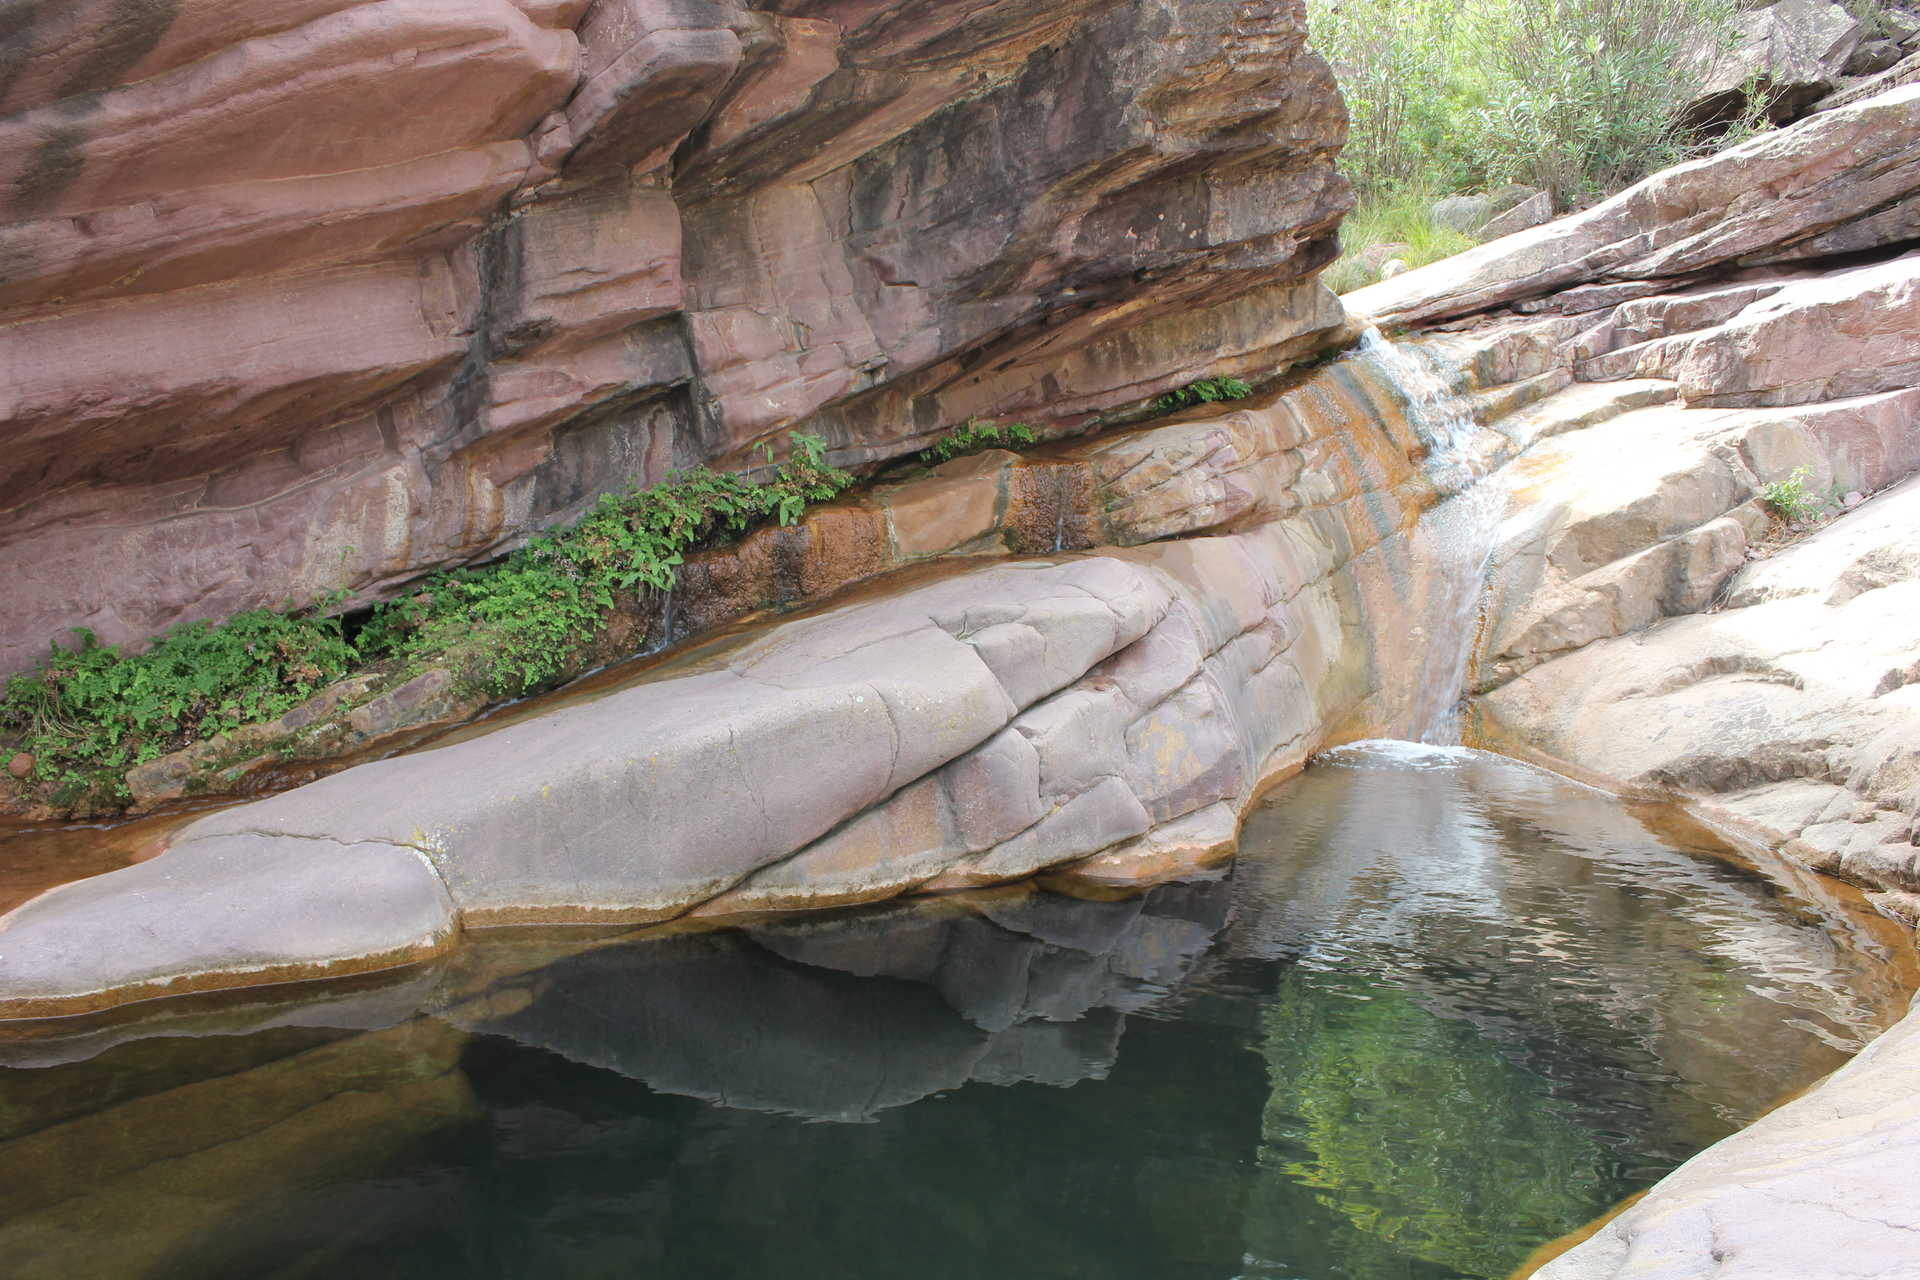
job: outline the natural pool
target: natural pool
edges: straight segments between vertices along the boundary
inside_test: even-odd
[[[783,920],[744,929],[604,937],[516,932],[483,935],[450,966],[296,1001],[166,1011],[73,1034],[56,1027],[0,1045],[0,1254],[11,1277],[1251,1277],[1504,1277],[1539,1244],[1575,1228],[1827,1070],[1901,1010],[1907,981],[1890,929],[1788,895],[1707,851],[1704,838],[1640,819],[1610,798],[1499,758],[1453,749],[1384,745],[1339,752],[1272,792],[1251,816],[1230,875],[1103,903],[1021,889]]]

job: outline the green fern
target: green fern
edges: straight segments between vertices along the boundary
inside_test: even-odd
[[[975,416],[960,428],[942,437],[919,455],[922,461],[930,465],[991,448],[1015,448],[1033,444],[1037,438],[1034,429],[1029,424],[1015,423],[1005,427]]]
[[[12,677],[0,692],[0,731],[34,759],[31,782],[50,785],[53,804],[94,811],[126,804],[126,770],[198,739],[274,718],[357,667],[391,658],[410,668],[457,661],[494,694],[522,694],[560,673],[604,624],[620,593],[671,589],[688,550],[718,532],[738,532],[765,520],[791,525],[811,503],[828,500],[852,483],[849,474],[827,464],[823,438],[794,432],[790,452],[763,483],[698,467],[644,489],[604,495],[572,528],[546,532],[495,564],[435,574],[408,596],[377,607],[350,643],[337,619],[318,616],[344,599],[331,596],[306,611],[251,610],[220,623],[194,622],[167,631],[140,654],[127,655],[82,630],[72,651],[55,646],[40,670]]]
[[[1241,380],[1232,376],[1198,380],[1158,398],[1154,403],[1155,409],[1161,412],[1170,412],[1196,404],[1245,399],[1253,394],[1253,387]]]

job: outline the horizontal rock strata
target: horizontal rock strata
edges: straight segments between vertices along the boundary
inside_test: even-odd
[[[272,0],[239,12],[216,0],[28,6],[0,35],[0,211],[0,572],[11,592],[0,634],[0,674],[28,664],[74,625],[133,644],[173,623],[349,589],[367,598],[430,568],[492,555],[610,490],[704,460],[737,467],[796,427],[824,434],[842,464],[898,455],[979,413],[1066,427],[1212,370],[1270,369],[1320,349],[1341,313],[1310,277],[1333,255],[1332,230],[1351,199],[1332,167],[1345,119],[1327,67],[1306,48],[1299,0],[1232,5],[1115,0],[822,3],[766,9],[723,0]]]
[[[565,696],[445,746],[371,764],[188,824],[155,860],[49,892],[0,920],[0,1014],[72,1013],[157,993],[254,983],[274,955],[308,974],[362,971],[445,948],[461,925],[733,915],[996,883],[1067,865],[1083,880],[1127,882],[1190,866],[1231,848],[1239,811],[1263,780],[1291,768],[1336,733],[1390,732],[1406,724],[1426,626],[1443,593],[1413,571],[1427,547],[1416,517],[1437,495],[1412,462],[1424,447],[1375,360],[1339,362],[1248,408],[1129,432],[1077,445],[1104,537],[1138,545],[1065,558],[987,563],[888,588],[690,651],[632,683]],[[997,502],[966,497],[1011,462],[985,456],[931,476],[959,524],[905,521],[900,531],[969,545],[1004,527]],[[311,894],[295,876],[259,910],[204,909],[233,897],[259,901],[255,881],[290,859],[322,876],[344,856],[370,865]],[[152,947],[132,956],[109,939],[152,915]],[[352,909],[357,884],[384,895],[381,911]],[[872,500],[880,515],[917,501],[896,490]],[[305,912],[329,921],[290,949]],[[253,847],[264,855],[243,878],[231,870]]]

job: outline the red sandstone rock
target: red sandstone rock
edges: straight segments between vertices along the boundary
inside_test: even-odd
[[[9,585],[0,671],[24,666],[69,625],[131,643],[170,623],[344,587],[369,594],[397,588],[423,569],[494,553],[606,491],[698,460],[737,465],[793,427],[824,433],[841,463],[894,456],[977,413],[1067,424],[1209,372],[1265,371],[1320,349],[1342,320],[1309,276],[1332,254],[1331,229],[1350,200],[1330,161],[1345,132],[1330,75],[1306,48],[1299,0],[1223,6],[1196,0],[822,0],[775,14],[719,0],[186,0],[152,8],[80,0],[36,8],[0,37],[0,60],[15,68],[0,103],[0,571]]]

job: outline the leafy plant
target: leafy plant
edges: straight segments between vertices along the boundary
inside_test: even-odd
[[[76,628],[77,648],[53,647],[40,670],[11,677],[0,697],[0,727],[18,736],[18,749],[34,756],[34,780],[53,784],[55,803],[73,807],[109,806],[125,802],[125,770],[198,739],[277,716],[351,669],[359,656],[334,618],[259,609],[239,614],[216,626],[202,620],[181,625],[156,638],[144,652],[132,656],[99,642],[91,631]]]
[[[575,527],[538,536],[496,564],[435,574],[418,592],[377,609],[360,636],[362,646],[418,665],[457,656],[480,668],[482,685],[495,694],[521,694],[562,671],[577,646],[595,635],[621,593],[671,590],[687,551],[717,532],[738,533],[763,520],[793,524],[811,503],[830,499],[852,482],[848,474],[826,464],[824,439],[794,432],[791,452],[764,483],[699,467],[674,473],[650,488],[603,495]]]
[[[1830,506],[1829,500],[1815,496],[1807,490],[1805,482],[1810,470],[1805,466],[1796,467],[1787,479],[1769,483],[1762,487],[1761,498],[1774,512],[1790,523],[1803,523],[1817,517]]]
[[[919,455],[922,461],[929,464],[944,462],[953,458],[996,447],[1011,448],[1033,444],[1037,438],[1034,430],[1029,424],[1015,423],[1004,427],[979,417],[969,419],[962,427],[942,437]]]
[[[739,532],[760,521],[795,522],[809,504],[831,498],[852,482],[848,474],[827,464],[822,438],[795,432],[788,454],[762,482],[701,468],[672,474],[651,488],[604,495],[574,527],[544,533],[494,564],[438,573],[410,595],[377,607],[350,642],[339,621],[319,614],[343,602],[339,595],[300,611],[251,610],[217,624],[186,623],[154,639],[143,653],[129,655],[81,630],[74,650],[54,647],[40,670],[11,677],[0,694],[0,728],[34,759],[33,782],[51,785],[55,805],[94,810],[125,805],[127,769],[200,739],[273,718],[360,666],[393,658],[405,668],[443,663],[470,673],[495,694],[522,693],[561,672],[604,623],[619,594],[672,588],[687,550],[718,531]]]
[[[1158,398],[1153,407],[1162,412],[1169,412],[1195,404],[1244,399],[1253,394],[1252,386],[1233,376],[1198,380]]]

